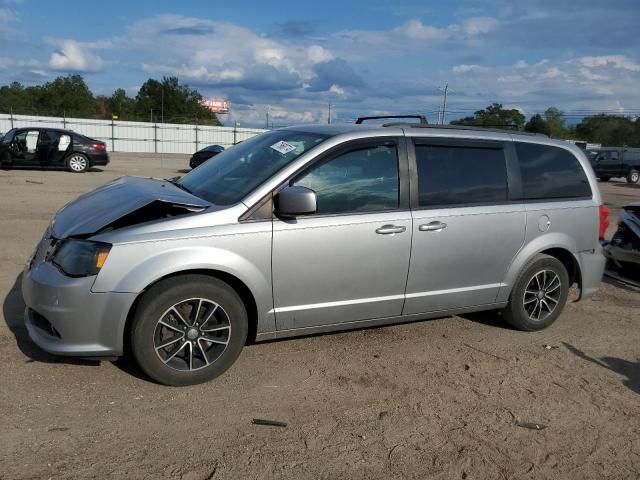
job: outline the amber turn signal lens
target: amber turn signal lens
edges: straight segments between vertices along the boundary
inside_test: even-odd
[[[109,251],[99,251],[96,260],[96,268],[101,269],[105,262],[108,256]]]

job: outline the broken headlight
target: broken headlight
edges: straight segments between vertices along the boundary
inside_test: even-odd
[[[72,277],[80,277],[97,275],[107,258],[112,245],[104,243],[82,240],[70,239],[61,241],[52,253],[50,261],[56,266],[66,275]]]

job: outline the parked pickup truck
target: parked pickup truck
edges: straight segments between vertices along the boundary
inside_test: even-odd
[[[607,181],[613,177],[625,177],[628,183],[637,183],[640,179],[640,148],[604,147],[596,149],[588,149],[585,151],[598,178],[602,181]]]

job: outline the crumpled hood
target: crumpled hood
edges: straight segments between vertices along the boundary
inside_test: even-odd
[[[204,200],[191,194],[164,180],[149,178],[127,176],[117,179],[81,196],[69,203],[59,210],[54,219],[51,232],[54,237],[60,239],[72,236],[85,236],[93,234],[108,227],[124,217],[147,207],[154,203],[174,209],[181,208],[187,213],[200,210],[212,205]],[[153,220],[163,217],[159,216],[147,220]]]

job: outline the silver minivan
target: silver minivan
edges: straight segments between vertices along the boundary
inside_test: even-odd
[[[123,177],[79,197],[57,212],[24,272],[21,287],[26,305],[25,320],[31,339],[48,353],[115,358],[129,350],[144,372],[161,384],[185,385],[208,381],[230,368],[247,342],[424,319],[494,309],[514,328],[531,331],[545,328],[558,318],[566,302],[570,285],[577,284],[582,299],[596,292],[606,263],[599,243],[608,222],[594,174],[582,151],[569,143],[521,133],[397,123],[384,126],[356,125],[303,126],[266,132],[229,149],[177,180]]]

